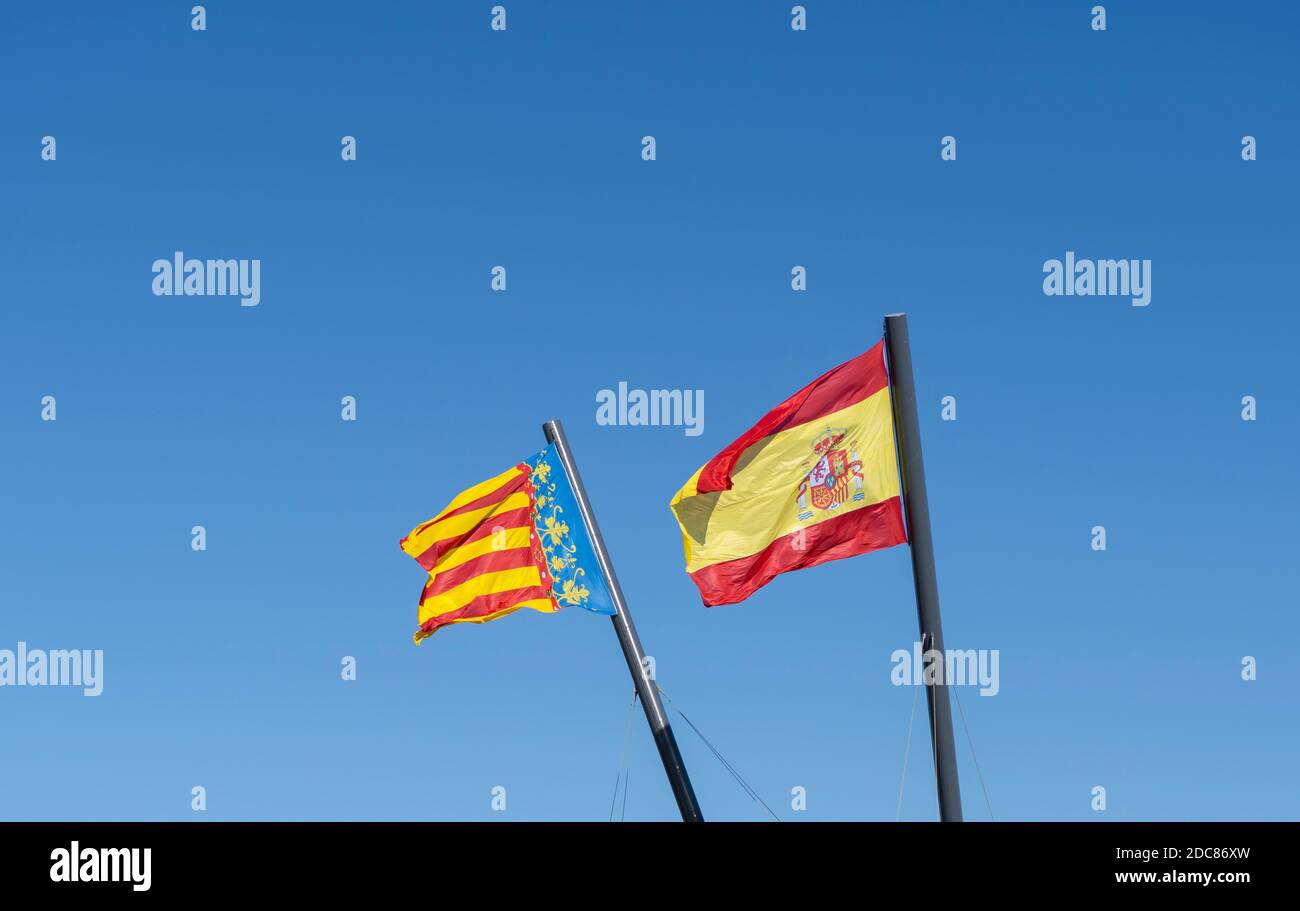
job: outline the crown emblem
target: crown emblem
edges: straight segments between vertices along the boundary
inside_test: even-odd
[[[844,438],[847,431],[842,428],[832,428],[828,427],[822,433],[812,444],[813,451],[819,456],[823,456]]]

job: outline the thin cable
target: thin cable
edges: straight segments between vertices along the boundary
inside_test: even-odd
[[[633,714],[633,709],[637,700],[637,694],[634,688],[632,700],[629,705],[625,727],[625,733],[618,770],[616,776],[615,786],[610,808],[609,821],[614,822],[614,812],[618,797],[620,780],[625,778],[625,773],[627,769],[627,755],[630,739],[631,725]],[[626,784],[624,780],[624,813],[626,804]]]
[[[979,763],[975,751],[973,742],[960,700],[959,692],[954,687],[954,692],[965,732],[980,782],[989,812],[991,821],[995,821],[992,807]]]
[[[618,794],[623,774],[623,770],[619,768],[616,774],[615,786],[611,802],[611,806],[609,816],[609,822],[614,822],[614,810],[617,803]]]
[[[917,704],[919,700],[920,687],[914,685],[914,697],[908,724],[902,772],[896,817],[896,822],[901,821],[901,808],[902,804],[910,750],[910,744]]]
[[[699,737],[737,782],[753,800],[762,806],[777,822],[782,821],[740,774],[712,744],[692,721],[678,707],[677,712]]]
[[[745,780],[740,774],[713,745],[700,730],[671,699],[655,682],[656,690],[676,709],[678,713],[687,724],[691,728],[748,795],[759,804],[778,822],[783,821],[777,815]]]

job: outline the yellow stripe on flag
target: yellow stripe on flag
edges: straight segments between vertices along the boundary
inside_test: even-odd
[[[452,549],[442,556],[430,574],[430,578],[447,571],[485,554],[530,546],[531,525],[504,529],[504,540],[500,547],[494,546],[499,539],[495,534],[476,540]]]
[[[516,466],[494,477],[469,488],[458,495],[431,521],[436,522],[447,514],[464,505],[486,496],[495,491],[520,475],[520,469]]]
[[[476,576],[445,592],[428,598],[419,606],[418,621],[422,624],[430,618],[461,608],[477,597],[533,587],[541,587],[540,570],[535,566],[518,568],[486,573]]]
[[[556,612],[557,608],[549,598],[527,600],[515,603],[505,608],[489,614],[481,616],[459,618],[450,621],[445,625],[450,625],[458,623],[483,623],[503,617],[523,608],[532,609],[541,612]],[[414,635],[414,640],[417,645],[424,639],[431,635],[433,631],[418,630]]]
[[[418,557],[437,541],[455,537],[468,533],[480,525],[488,517],[509,511],[529,507],[530,501],[527,492],[522,491],[511,494],[494,504],[431,522],[417,532],[410,535],[402,545],[402,549],[411,556]]]

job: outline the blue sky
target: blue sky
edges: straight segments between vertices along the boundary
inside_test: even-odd
[[[885,312],[910,313],[947,646],[1000,650],[1000,693],[959,695],[997,819],[1293,819],[1300,815],[1296,583],[1295,221],[1299,9],[1290,4],[1109,3],[1106,32],[1089,28],[1091,3],[808,3],[808,31],[790,30],[789,3],[507,3],[508,31],[489,30],[489,3],[209,3],[206,32],[191,31],[187,4],[10,4],[0,21],[0,198],[0,647],[104,649],[104,694],[57,688],[0,688],[0,819],[607,819],[632,689],[609,621],[582,611],[520,615],[410,643],[422,575],[397,540],[464,489],[543,447],[542,420],[563,419],[660,685],[786,820],[894,819],[913,690],[889,684],[890,654],[917,638],[908,551],[901,547],[781,577],[742,605],[705,610],[685,573],[669,497],[698,466],[807,380],[875,344]],[[193,257],[261,259],[261,305],[246,309],[231,297],[154,297],[150,264],[180,250]],[[1043,295],[1042,264],[1070,250],[1080,257],[1152,259],[1152,301]],[[705,389],[705,429],[597,426],[595,395],[622,380],[637,388]],[[675,725],[706,818],[765,818],[679,718]],[[639,709],[629,745],[628,819],[674,819],[675,808]],[[923,704],[916,717],[902,818],[936,816]],[[958,715],[966,817],[990,815]],[[357,397],[358,421],[340,421],[341,396]],[[43,395],[57,396],[58,421],[39,420]],[[507,267],[508,291],[491,292],[489,269]],[[1258,421],[1240,420],[1242,395],[1257,396]],[[958,421],[940,421],[942,396],[958,398]],[[792,266],[808,268],[808,291],[790,290]],[[357,137],[357,161],[340,160],[341,136]],[[1241,136],[1257,137],[1258,161],[1241,160]],[[943,135],[957,137],[958,160],[940,161]],[[342,656],[357,658],[358,680],[340,681]],[[657,161],[641,160],[641,136],[657,137]],[[191,551],[190,527],[202,524],[209,549]],[[207,788],[207,812],[190,810],[193,786]],[[1240,680],[1244,655],[1258,659],[1258,680]],[[44,135],[57,137],[57,161],[40,160]],[[1089,548],[1096,524],[1107,527],[1107,552]],[[1095,785],[1107,788],[1106,813],[1089,809]],[[789,809],[794,786],[807,788],[807,811]],[[493,787],[507,788],[507,811],[491,810]]]

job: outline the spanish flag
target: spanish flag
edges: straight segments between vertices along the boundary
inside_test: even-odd
[[[459,623],[485,623],[527,607],[547,614],[568,606],[579,606],[596,613],[614,615],[615,609],[596,560],[570,484],[553,445],[536,456],[460,493],[434,518],[416,527],[400,541],[400,547],[429,573],[419,601],[416,645],[445,625]]]
[[[765,415],[762,419],[700,469],[673,498],[670,504],[682,531],[688,573],[708,606],[741,602],[781,573],[905,543],[889,382],[882,341],[864,354],[825,373]]]

